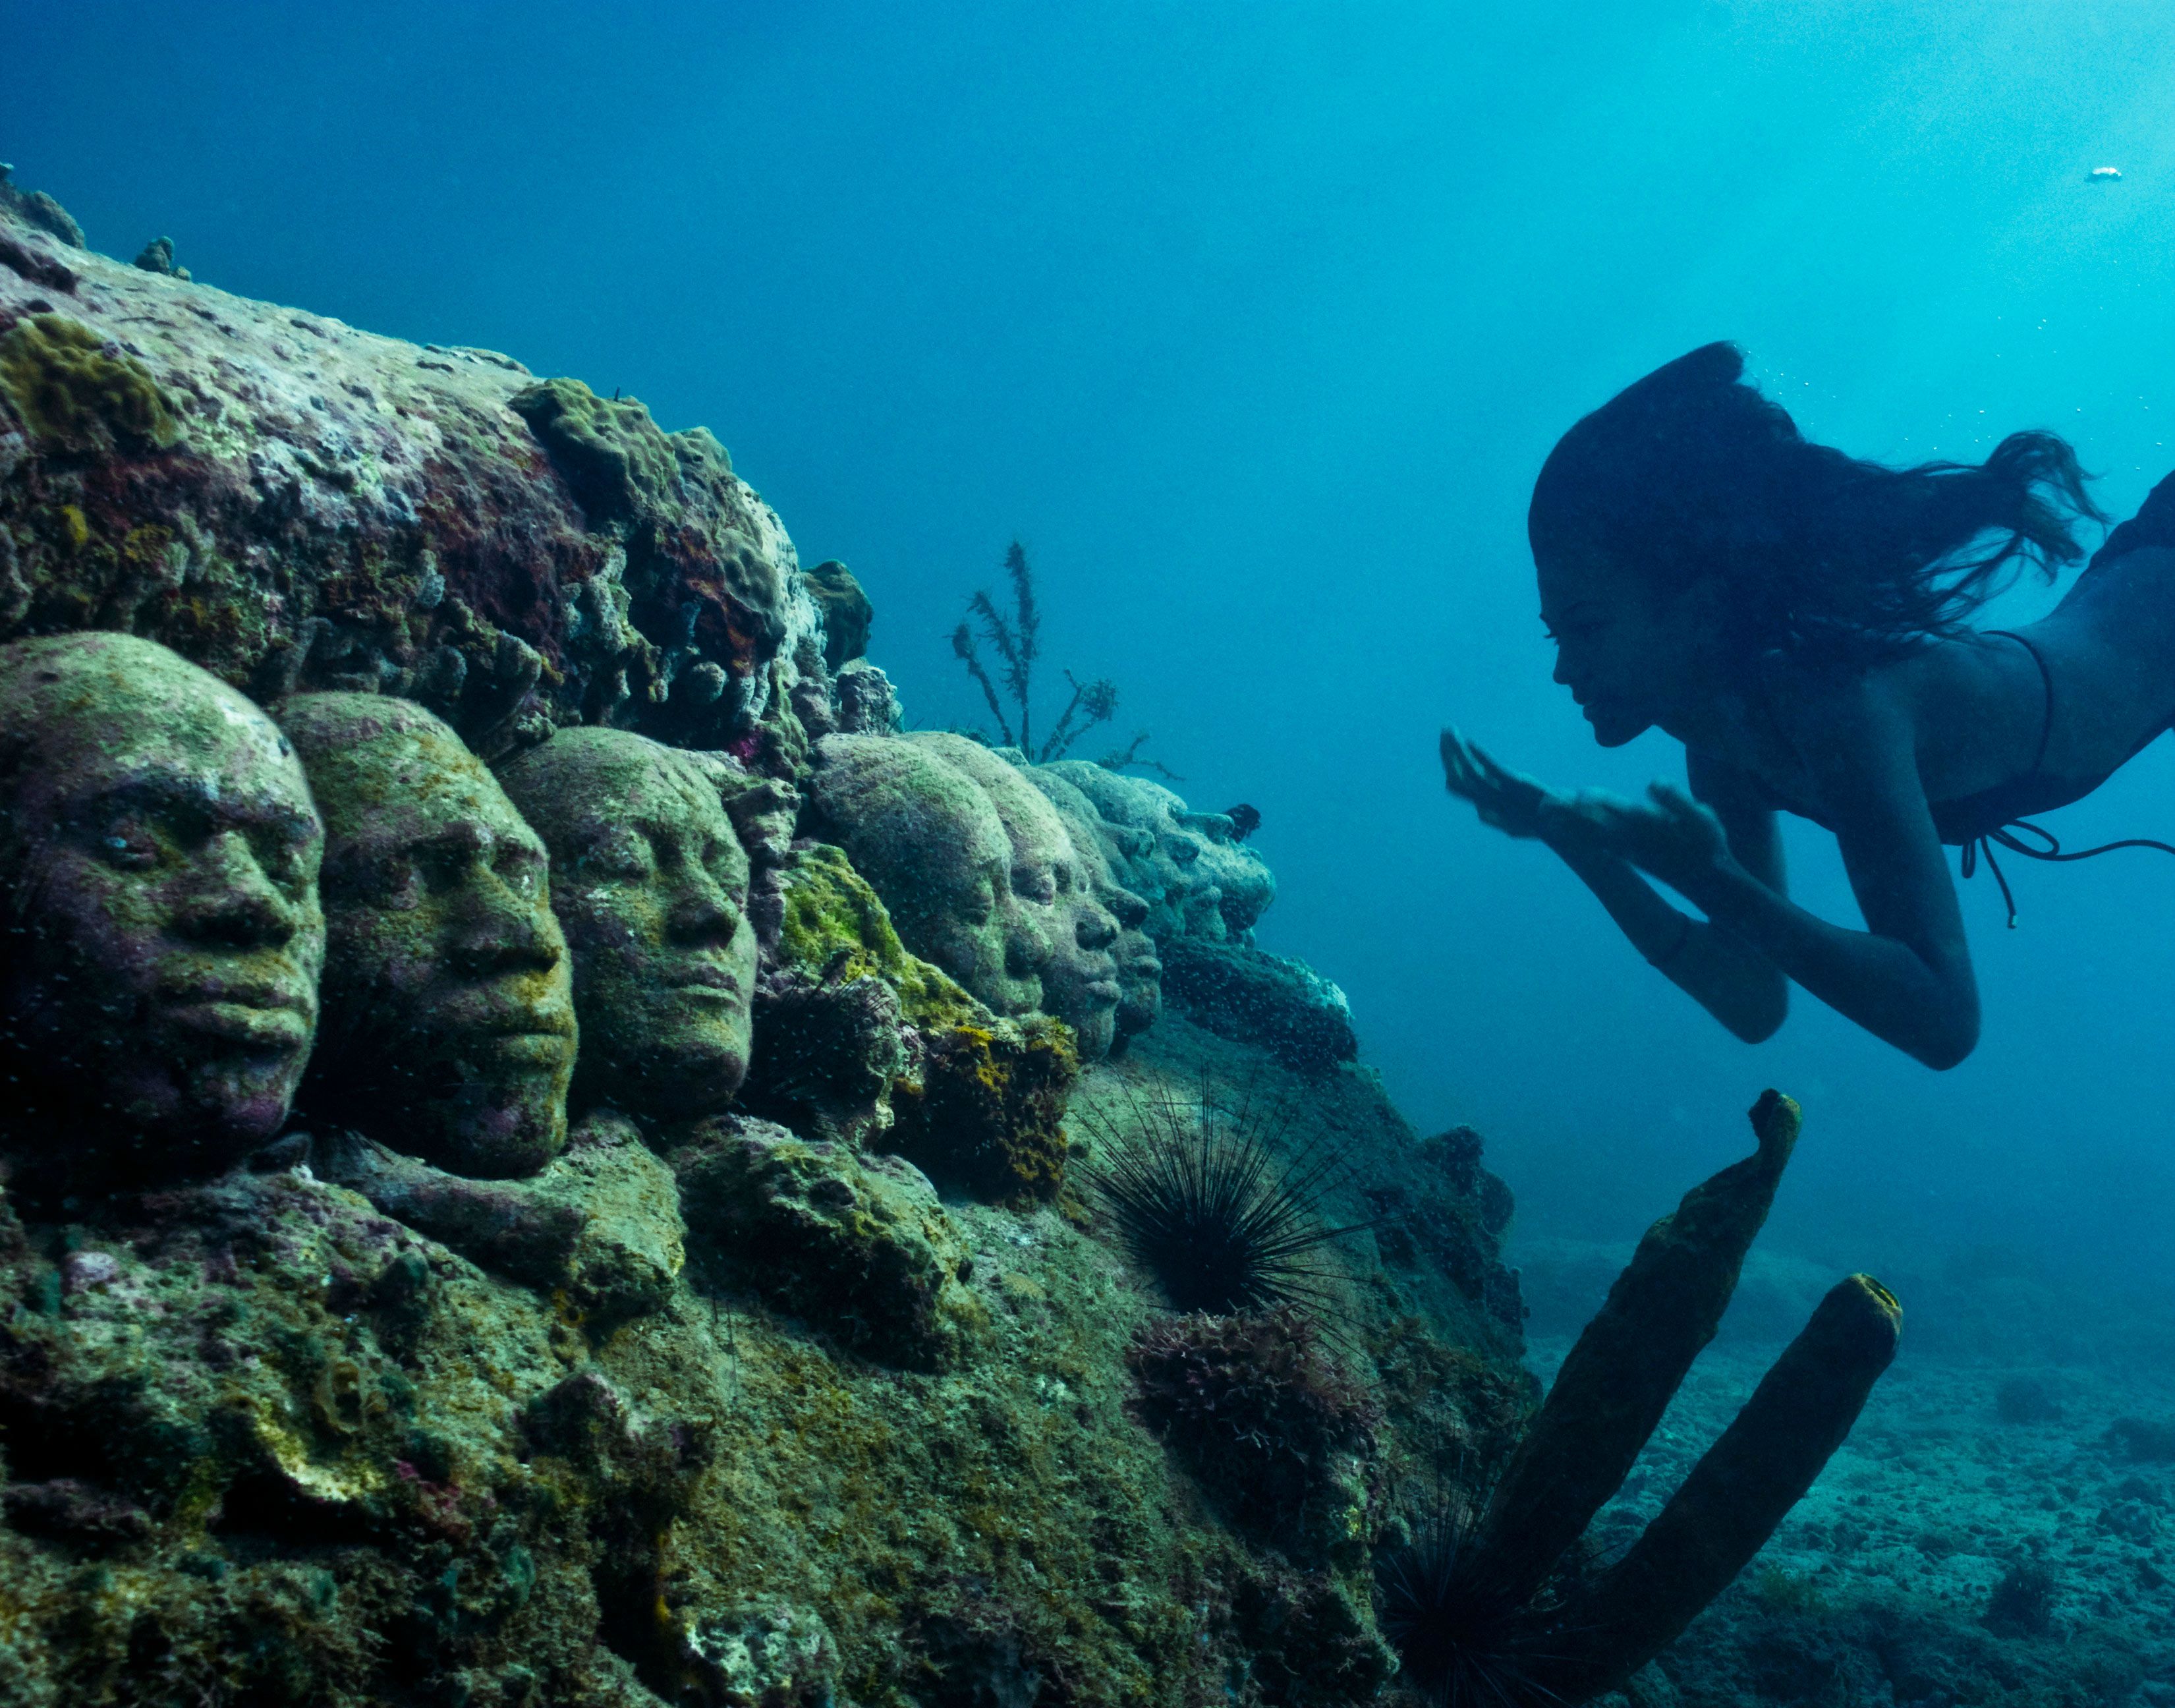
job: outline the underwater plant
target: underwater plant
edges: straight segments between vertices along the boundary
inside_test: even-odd
[[[1769,1090],[1750,1111],[1758,1150],[1689,1192],[1675,1212],[1654,1223],[1566,1358],[1543,1403],[1451,1554],[1424,1537],[1378,1571],[1378,1593],[1413,1680],[1443,1704],[1581,1702],[1616,1688],[1674,1640],[1751,1559],[1841,1444],[1896,1349],[1901,1313],[1893,1297],[1868,1276],[1852,1275],[1832,1288],[1730,1425],[1629,1550],[1598,1570],[1586,1565],[1581,1542],[1593,1517],[1620,1486],[1700,1352],[1713,1337],[1797,1140],[1801,1114],[1793,1100]]]
[[[1001,661],[1005,692],[1012,701],[1017,724],[1006,713],[996,686],[982,659],[972,622],[963,620],[952,634],[952,649],[982,691],[1001,733],[1001,745],[1019,748],[1033,763],[1046,763],[1064,757],[1086,731],[1114,718],[1119,696],[1115,685],[1105,677],[1082,683],[1068,670],[1063,672],[1072,693],[1050,733],[1038,747],[1031,733],[1033,670],[1039,657],[1039,616],[1032,570],[1022,545],[1017,540],[1009,546],[1004,563],[1013,588],[1013,611],[1009,620],[999,610],[987,589],[977,590],[969,602],[969,616],[979,621],[983,635]]]
[[[1314,1260],[1325,1245],[1371,1224],[1330,1227],[1321,1217],[1324,1199],[1343,1170],[1342,1154],[1312,1144],[1286,1158],[1281,1143],[1292,1123],[1290,1114],[1258,1107],[1250,1095],[1234,1102],[1205,1082],[1196,1098],[1129,1098],[1130,1132],[1101,1111],[1076,1111],[1103,1142],[1092,1183],[1125,1252],[1154,1278],[1169,1306],[1180,1312],[1219,1315],[1323,1305],[1328,1274]]]

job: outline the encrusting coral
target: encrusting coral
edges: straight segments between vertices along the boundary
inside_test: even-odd
[[[141,362],[81,323],[56,313],[42,313],[19,322],[0,337],[0,388],[34,437],[67,451],[111,453],[121,447],[165,450],[181,437],[180,430],[155,380]]]
[[[496,352],[406,344],[87,252],[63,214],[0,182],[0,639],[68,628],[120,627],[156,641],[266,701],[298,689],[383,691],[420,698],[488,758],[540,739],[557,722],[608,722],[783,763],[806,747],[791,707],[800,658],[818,623],[784,529],[706,432],[663,433],[637,403],[599,399],[572,380],[541,380]]]

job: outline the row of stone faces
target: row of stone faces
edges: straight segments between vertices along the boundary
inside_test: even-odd
[[[751,781],[729,762],[610,729],[568,729],[491,772],[439,720],[411,702],[360,693],[303,694],[267,713],[174,653],[129,635],[88,632],[0,646],[0,891],[10,943],[0,982],[0,1044],[12,1082],[0,1127],[24,1182],[125,1184],[222,1169],[276,1134],[298,1094],[311,1117],[360,1126],[444,1170],[491,1179],[535,1173],[564,1143],[568,1098],[671,1121],[724,1107],[746,1076],[758,957],[747,854],[725,804]],[[1155,1018],[1156,934],[1243,934],[1272,893],[1266,866],[1157,787],[1089,767],[1019,769],[964,737],[830,737],[809,784],[811,811],[881,896],[908,949],[941,968],[1000,1017],[1042,1011],[1069,1023],[1090,1057]]]

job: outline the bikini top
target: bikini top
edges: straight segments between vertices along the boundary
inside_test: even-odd
[[[2004,899],[2010,930],[2018,923],[2013,893],[1993,854],[1995,845],[2026,858],[2049,862],[2069,862],[2131,847],[2151,848],[2175,854],[2175,845],[2147,838],[2125,838],[2082,850],[2064,851],[2054,834],[2027,816],[2069,805],[2094,791],[2113,774],[2113,770],[2085,778],[2048,773],[2042,768],[2052,733],[2055,709],[2053,678],[2043,656],[2030,638],[2015,631],[1984,631],[2014,640],[2025,648],[2037,668],[2043,688],[2042,729],[2033,762],[2026,771],[1990,788],[1928,805],[1941,842],[1961,848],[1961,875],[1969,880],[1982,861],[1995,879]],[[2124,757],[2124,764],[2161,732],[2155,728]],[[1777,800],[1776,805],[1821,821],[1799,806]]]

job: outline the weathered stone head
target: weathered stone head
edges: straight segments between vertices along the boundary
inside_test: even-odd
[[[1004,825],[1012,852],[1012,887],[1025,908],[1037,917],[1052,952],[1043,973],[1044,1010],[1072,1027],[1083,1059],[1104,1057],[1114,1041],[1120,991],[1111,948],[1118,935],[1118,923],[1095,895],[1083,862],[1062,819],[1020,770],[981,744],[957,735],[931,731],[907,738],[941,756],[984,789]]]
[[[837,842],[881,897],[903,941],[915,955],[936,965],[1001,1016],[1018,1016],[1039,1010],[1044,999],[1041,973],[1052,953],[1047,935],[1013,893],[1012,843],[990,798],[971,778],[910,741],[888,736],[836,735],[818,743],[818,767],[808,784],[811,802],[827,838]]]
[[[1091,889],[1117,924],[1117,935],[1110,946],[1120,995],[1115,1015],[1115,1039],[1120,1042],[1150,1029],[1161,1017],[1163,965],[1154,941],[1146,930],[1150,912],[1148,902],[1120,881],[1112,858],[1118,851],[1109,833],[1110,828],[1097,814],[1092,802],[1076,786],[1044,767],[1033,767],[1023,773],[1064,820]]]
[[[1174,791],[1147,779],[1128,776],[1085,762],[1063,761],[1049,767],[1086,794],[1119,842],[1130,849],[1123,874],[1129,886],[1150,903],[1149,932],[1159,939],[1182,935],[1218,941],[1247,932],[1275,897],[1274,876],[1260,856],[1238,839],[1232,821],[1223,814],[1195,812]]]
[[[327,827],[324,899],[328,936],[320,1041],[301,1094],[307,1108],[449,1171],[485,1178],[534,1174],[562,1147],[577,1035],[566,941],[551,910],[545,849],[492,776],[446,724],[410,701],[359,693],[298,696],[281,707],[282,722],[301,756]]]
[[[574,1087],[578,1103],[607,1102],[628,1113],[674,1120],[710,1113],[731,1098],[747,1074],[757,944],[747,914],[750,867],[704,758],[620,730],[584,727],[565,730],[502,767],[500,781],[550,851],[552,902],[573,957],[575,998],[582,1043]]]
[[[62,1158],[40,1147],[64,1136],[71,1171],[112,1180],[147,1179],[219,1170],[270,1137],[283,1122],[311,1046],[326,933],[317,888],[323,838],[301,765],[274,723],[243,697],[164,648],[126,634],[85,633],[29,639],[0,648],[0,916],[8,940],[0,963],[0,1049],[9,1077],[9,1125],[32,1173],[53,1173]]]

